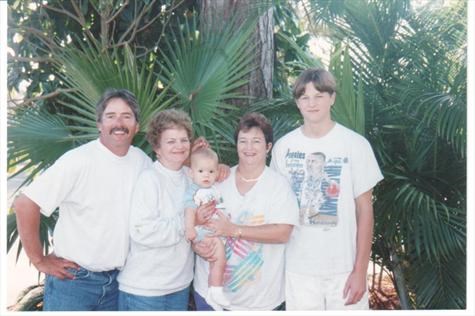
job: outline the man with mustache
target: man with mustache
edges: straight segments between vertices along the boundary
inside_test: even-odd
[[[35,267],[46,275],[43,310],[56,311],[92,311],[117,310],[118,288],[116,277],[125,262],[129,246],[128,227],[129,206],[134,185],[140,172],[151,163],[150,158],[139,149],[131,145],[133,137],[139,130],[139,108],[135,96],[129,91],[122,89],[108,89],[96,105],[97,125],[100,137],[67,152],[23,190],[14,203],[21,242],[29,258]],[[59,216],[54,232],[54,252],[47,255],[43,254],[39,237],[40,215],[50,216],[59,206]]]

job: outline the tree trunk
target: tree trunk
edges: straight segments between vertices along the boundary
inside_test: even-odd
[[[258,26],[254,35],[254,39],[258,45],[255,59],[255,63],[258,67],[251,73],[251,78],[249,87],[250,95],[261,98],[272,99],[272,86],[274,62],[274,45],[273,30],[274,26],[273,19],[273,13],[272,8],[265,11],[267,12],[259,17]]]
[[[409,301],[409,296],[407,291],[406,284],[402,267],[399,257],[395,251],[391,250],[390,253],[392,260],[392,269],[396,285],[396,289],[399,297],[401,309],[406,310],[412,309],[411,305]]]
[[[253,68],[248,77],[249,83],[239,88],[240,93],[250,97],[250,100],[242,99],[233,100],[231,103],[239,106],[249,106],[253,99],[268,99],[272,98],[272,86],[274,62],[274,45],[273,30],[274,26],[273,17],[273,10],[270,8],[263,12],[259,17],[256,28],[250,40],[250,45],[256,45],[254,57],[252,64]],[[235,17],[238,23],[243,23],[250,14],[252,10],[256,9],[256,0],[200,0],[201,20],[202,25],[212,25],[214,17],[217,17],[220,22],[225,23]]]
[[[16,303],[14,305],[7,307],[8,311],[37,311],[42,310],[43,305],[44,289],[44,283],[37,285],[33,285],[28,287],[20,293]]]

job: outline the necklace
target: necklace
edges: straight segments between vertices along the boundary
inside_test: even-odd
[[[239,171],[238,171],[240,179],[245,182],[248,183],[256,182],[261,178],[263,173],[256,178],[252,178],[250,179],[243,177]]]

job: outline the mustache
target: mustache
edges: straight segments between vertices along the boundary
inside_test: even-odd
[[[110,130],[110,134],[115,133],[113,132],[119,131],[123,132],[127,134],[129,134],[129,129],[125,127],[115,127]]]

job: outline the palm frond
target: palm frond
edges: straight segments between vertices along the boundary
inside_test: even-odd
[[[424,257],[418,256],[412,256],[408,262],[411,267],[407,274],[407,281],[417,294],[415,299],[420,309],[466,309],[466,299],[456,293],[466,293],[466,285],[467,281],[465,277],[466,264],[464,252],[458,252],[451,257],[444,259],[439,262],[428,261]]]
[[[363,101],[363,88],[360,80],[358,87],[356,92],[353,80],[353,74],[351,62],[349,57],[348,48],[344,50],[337,50],[333,56],[330,67],[337,80],[338,84],[336,101],[332,108],[332,114],[335,120],[349,128],[365,136],[365,109]]]
[[[40,229],[39,227],[40,235],[40,242],[42,246],[44,255],[48,255],[51,244],[50,243],[50,237],[53,232],[59,215],[57,210],[49,217],[47,217],[41,214],[40,221]],[[11,251],[10,250],[18,239],[19,235],[17,225],[16,214],[12,212],[7,215],[7,252]],[[16,257],[17,262],[23,248],[21,241],[20,241],[17,248]]]
[[[264,100],[254,103],[248,108],[246,112],[258,112],[263,114],[271,121],[274,135],[274,143],[284,135],[302,124],[302,118],[293,98],[290,94],[288,94],[272,100]]]
[[[102,93],[108,88],[124,88],[130,90],[136,97],[139,104],[141,121],[139,134],[134,138],[134,144],[145,149],[150,154],[151,150],[146,143],[144,136],[147,124],[156,112],[171,106],[175,100],[171,98],[165,98],[169,87],[159,90],[158,79],[147,63],[138,64],[130,47],[126,46],[120,50],[116,48],[110,51],[101,49],[98,43],[91,41],[80,44],[80,49],[72,47],[61,52],[57,57],[62,65],[63,73],[62,78],[66,84],[76,88],[74,92],[68,93],[67,96],[70,102],[62,104],[74,114],[65,116],[70,123],[70,128],[76,132],[81,134],[84,139],[92,139],[98,136],[92,132],[96,125],[95,105]]]
[[[277,37],[295,51],[295,55],[300,60],[292,62],[293,66],[302,71],[309,68],[316,68],[323,67],[322,62],[303,49],[294,41],[289,37],[282,33],[277,33],[276,36]]]
[[[169,93],[176,98],[177,105],[189,113],[194,123],[195,132],[206,137],[216,149],[219,139],[231,140],[235,125],[222,123],[226,122],[237,122],[240,113],[240,109],[230,104],[228,100],[247,97],[240,94],[236,89],[247,83],[246,76],[250,73],[254,50],[249,41],[256,24],[256,18],[247,19],[245,23],[240,25],[234,20],[226,24],[222,29],[211,32],[207,32],[199,28],[196,17],[189,23],[183,23],[183,32],[172,33],[170,38],[166,42],[168,46],[167,54],[162,53],[162,72],[160,76],[161,80],[170,87]],[[226,146],[231,146],[231,142]]]
[[[20,187],[32,181],[36,174],[49,166],[66,151],[75,147],[78,142],[67,127],[64,121],[59,117],[40,109],[30,108],[25,110],[19,109],[9,115],[8,154],[9,168],[19,167],[15,173],[9,177],[13,177],[27,170],[32,170],[27,175]]]

